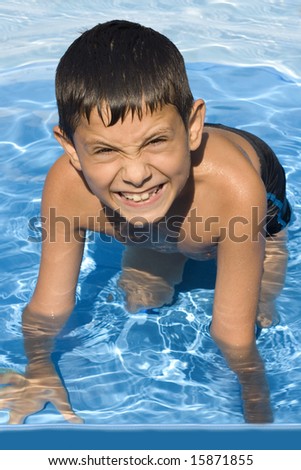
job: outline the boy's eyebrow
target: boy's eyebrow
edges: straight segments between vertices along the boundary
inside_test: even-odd
[[[104,147],[109,147],[113,149],[116,147],[112,145],[113,144],[104,141],[98,140],[92,141],[86,141],[84,144],[85,147],[93,147],[97,146]]]
[[[159,135],[166,134],[170,134],[173,132],[171,128],[160,128],[155,130],[143,139],[142,145],[151,140]],[[115,146],[108,142],[100,140],[101,139],[97,139],[93,140],[84,142],[86,147],[99,146],[104,146],[108,147],[115,148]]]
[[[167,127],[168,128],[160,128],[156,129],[151,133],[144,139],[144,142],[146,142],[158,136],[159,135],[165,134],[169,134],[173,133],[173,130],[171,128]]]

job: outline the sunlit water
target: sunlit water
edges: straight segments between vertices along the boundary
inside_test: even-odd
[[[282,322],[276,327],[262,333],[258,341],[258,347],[266,365],[276,423],[301,423],[300,389],[301,385],[300,250],[301,237],[300,210],[300,130],[301,126],[300,49],[300,7],[297,2],[234,2],[208,1],[92,2],[79,2],[6,2],[0,5],[1,34],[6,39],[1,46],[0,101],[0,218],[2,239],[0,257],[0,332],[0,368],[24,371],[26,362],[23,350],[21,330],[21,312],[30,298],[36,281],[40,252],[38,221],[41,193],[45,173],[61,152],[52,136],[52,127],[57,121],[53,87],[53,77],[58,58],[80,31],[96,23],[117,17],[138,21],[155,27],[173,39],[184,54],[194,95],[206,100],[208,121],[237,126],[257,134],[274,148],[286,170],[288,182],[288,195],[294,211],[294,219],[289,228],[289,264],[285,287],[277,303]],[[204,269],[193,263],[174,305],[161,309],[158,315],[130,315],[125,311],[122,294],[117,288],[122,248],[116,243],[91,233],[86,249],[78,289],[78,304],[69,322],[58,339],[54,359],[58,363],[74,408],[87,424],[243,424],[238,382],[207,333],[212,309],[214,268],[210,263]],[[51,405],[42,412],[27,419],[28,424],[62,423],[63,419]],[[7,422],[8,412],[0,411],[0,424]]]

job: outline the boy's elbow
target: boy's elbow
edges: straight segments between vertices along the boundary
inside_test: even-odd
[[[23,317],[27,316],[39,318],[45,318],[43,319],[50,318],[55,319],[64,318],[68,317],[72,312],[75,306],[75,299],[70,299],[62,301],[64,302],[54,303],[38,302],[33,298],[26,306],[23,312]]]
[[[251,330],[249,327],[244,329],[237,327],[233,324],[231,328],[229,326],[224,328],[218,328],[213,324],[211,324],[210,331],[210,335],[213,340],[222,351],[229,350],[249,350],[253,346],[255,338],[255,331]]]

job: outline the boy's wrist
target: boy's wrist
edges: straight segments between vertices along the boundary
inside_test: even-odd
[[[52,375],[54,371],[54,368],[50,355],[49,356],[41,358],[30,360],[27,365],[25,374],[29,378],[41,376]]]

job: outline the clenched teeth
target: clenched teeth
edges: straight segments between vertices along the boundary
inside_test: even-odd
[[[136,194],[126,194],[122,193],[125,198],[131,200],[132,200],[136,202],[148,200],[150,198],[150,194],[147,192],[144,193],[140,195]]]
[[[162,186],[158,186],[156,189],[150,192],[145,192],[140,194],[126,193],[120,193],[122,196],[129,200],[132,200],[136,202],[145,201],[149,199],[150,199],[150,197],[158,192],[161,187]]]

